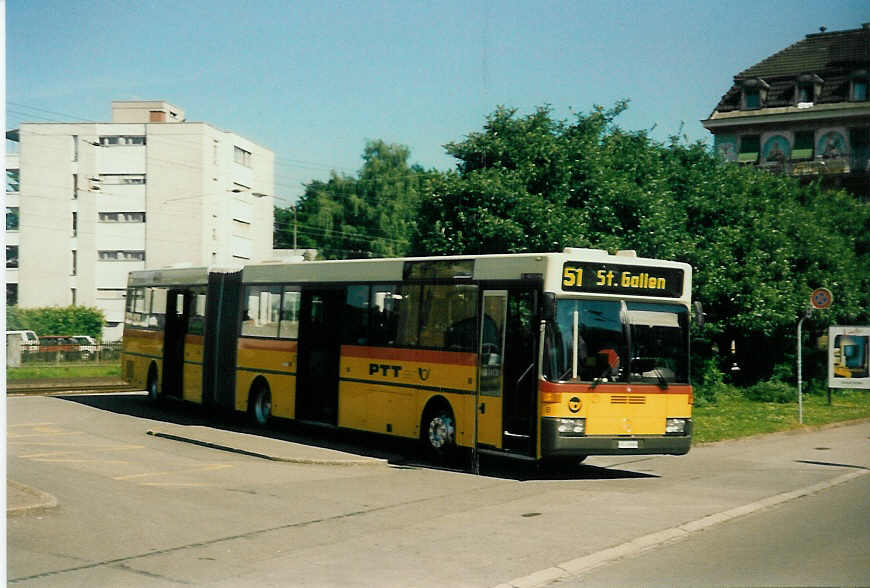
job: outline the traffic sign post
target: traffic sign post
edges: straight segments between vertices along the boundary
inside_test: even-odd
[[[812,315],[813,309],[822,310],[830,308],[833,301],[833,296],[830,290],[826,288],[816,288],[810,296],[810,303],[805,312],[804,316],[799,319],[797,327],[797,390],[799,414],[799,423],[803,425],[802,394],[802,324],[804,320]]]

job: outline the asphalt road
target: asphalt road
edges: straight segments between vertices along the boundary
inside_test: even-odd
[[[596,457],[574,471],[543,474],[517,463],[484,460],[481,476],[430,467],[407,455],[407,445],[353,436],[312,436],[283,427],[258,435],[235,421],[220,421],[214,428],[199,410],[176,407],[156,410],[142,395],[97,395],[91,396],[7,398],[7,478],[55,497],[56,505],[7,518],[8,583],[32,586],[88,585],[93,586],[496,586],[538,586],[571,576],[563,564],[604,554],[639,539],[688,535],[692,544],[698,528],[710,529],[730,514],[773,497],[791,501],[806,489],[842,483],[870,468],[870,423],[792,435],[778,435],[696,448],[684,457]],[[220,439],[220,443],[196,445],[146,433],[168,426]],[[329,456],[325,461],[275,461],[263,458],[277,443],[290,452]],[[347,455],[348,462],[371,461],[369,465],[336,465],[335,453]],[[244,453],[225,450],[233,443]]]
[[[622,559],[574,578],[552,583],[553,588],[642,585],[647,586],[870,586],[870,476],[863,476],[850,482],[715,527],[634,557]]]

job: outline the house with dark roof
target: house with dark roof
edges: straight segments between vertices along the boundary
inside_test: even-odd
[[[864,23],[861,28],[812,34],[734,76],[733,83],[707,119],[700,122],[714,135],[714,148],[724,159],[744,165],[752,165],[810,180],[821,179],[824,185],[844,188],[857,195],[867,198],[870,194],[868,167],[870,119],[870,91],[870,23]]]

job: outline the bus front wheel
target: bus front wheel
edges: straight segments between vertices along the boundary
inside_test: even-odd
[[[456,450],[456,423],[452,412],[449,407],[435,406],[427,410],[422,422],[421,437],[424,451],[427,456],[437,461],[446,461]]]
[[[265,427],[268,423],[271,413],[271,396],[269,388],[266,384],[261,383],[256,385],[251,394],[249,409],[254,424],[260,427]]]

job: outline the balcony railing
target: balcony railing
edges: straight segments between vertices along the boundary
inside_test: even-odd
[[[866,151],[857,153],[849,153],[834,157],[817,157],[811,160],[801,161],[772,161],[761,162],[756,165],[773,173],[788,175],[799,176],[836,175],[868,171],[868,164],[870,157]]]

